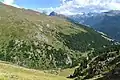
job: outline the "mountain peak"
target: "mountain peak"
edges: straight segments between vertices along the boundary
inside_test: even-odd
[[[57,16],[58,14],[56,12],[52,11],[49,15],[50,16]]]

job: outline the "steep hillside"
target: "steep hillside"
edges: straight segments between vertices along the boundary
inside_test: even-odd
[[[111,42],[106,39],[92,29],[86,27],[82,25],[70,22],[65,19],[57,17],[53,17],[44,15],[35,11],[30,10],[20,9],[0,3],[0,60],[7,61],[11,62],[18,65],[30,68],[41,69],[47,69],[64,68],[73,67],[77,65],[78,65],[81,54],[81,52],[85,52],[94,48],[98,49],[96,48],[104,47],[111,44]]]
[[[39,71],[31,69],[29,69],[17,66],[13,65],[0,61],[0,80],[70,80],[65,78],[64,77],[52,75],[53,74],[49,74],[42,72],[44,71]]]
[[[75,70],[74,74],[69,77],[74,78],[76,79],[74,80],[119,80],[120,78],[119,74],[120,76],[120,46],[118,45],[114,46],[113,46],[103,49],[97,50],[88,54],[88,56],[83,58],[81,61],[80,66]]]

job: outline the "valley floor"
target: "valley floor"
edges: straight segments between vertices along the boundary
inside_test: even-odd
[[[51,74],[45,73],[42,71],[35,70],[33,69],[29,69],[17,66],[9,64],[5,62],[0,61],[0,80],[70,80],[66,78],[65,77],[53,75]]]

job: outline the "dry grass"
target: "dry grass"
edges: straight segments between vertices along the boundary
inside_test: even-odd
[[[54,75],[45,73],[42,71],[35,70],[33,69],[29,69],[17,66],[8,64],[4,62],[0,61],[0,80],[70,80],[64,77]]]

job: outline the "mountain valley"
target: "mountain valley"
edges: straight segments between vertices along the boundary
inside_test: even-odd
[[[18,8],[1,3],[0,4],[0,80],[110,80],[107,78],[111,77],[114,80],[115,76],[119,78],[119,63],[120,49],[119,42],[116,42],[108,36],[106,34],[98,32],[92,28],[81,24],[76,21],[67,18],[63,15],[56,16],[57,14],[53,12],[50,16],[29,9],[19,8]],[[97,24],[100,22],[96,22]],[[102,18],[101,21],[103,20]],[[117,74],[115,73],[118,72]]]
[[[69,16],[69,18],[82,24],[87,25],[90,27],[94,28],[95,30],[100,31],[106,34],[113,39],[117,41],[119,41],[120,39],[120,33],[119,35],[120,31],[120,27],[119,29],[120,22],[119,24],[120,18],[120,11],[118,10],[111,10],[111,11],[99,13],[90,13],[86,14],[78,15]]]

